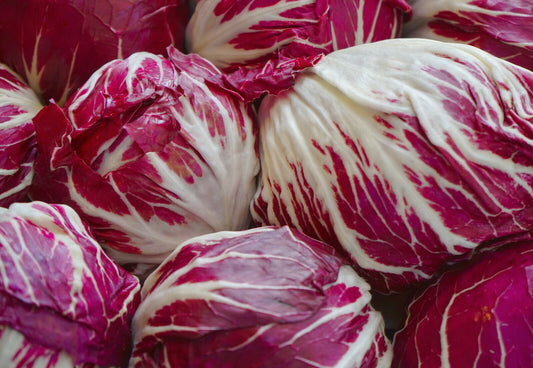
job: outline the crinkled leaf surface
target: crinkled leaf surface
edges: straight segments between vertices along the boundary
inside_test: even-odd
[[[143,300],[135,316],[133,326],[135,347],[130,363],[131,367],[198,367],[202,366],[233,367],[242,365],[245,360],[248,367],[387,367],[391,358],[388,343],[383,331],[383,318],[370,307],[369,287],[328,245],[312,239],[286,227],[280,229],[264,227],[240,232],[220,232],[192,239],[179,246],[147,279],[142,290]]]

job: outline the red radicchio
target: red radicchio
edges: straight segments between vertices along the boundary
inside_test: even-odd
[[[526,68],[533,70],[533,0],[498,1],[486,0],[409,0],[413,12],[411,20],[405,24],[404,36],[434,39],[442,41],[466,43],[480,48],[494,55]]]
[[[110,60],[127,57],[135,52],[144,51],[163,54],[166,48],[171,44],[180,49],[183,47],[185,26],[189,18],[189,8],[186,0],[40,0],[1,0],[0,5],[0,61],[8,65],[16,71],[45,102],[52,98],[62,105],[71,94],[87,80],[94,71]]]
[[[117,266],[103,251],[79,216],[68,206],[32,202],[12,204],[8,209],[0,208],[0,326],[0,346],[2,366],[19,368],[37,365],[45,367],[104,366],[123,366],[127,363],[131,350],[130,322],[140,301],[140,285],[138,279]]]
[[[6,207],[15,202],[24,200],[33,178],[36,149],[35,132],[32,119],[42,107],[36,94],[7,66],[0,64],[0,207]]]
[[[462,368],[488,368],[509,367],[518,368],[531,366],[533,355],[533,242],[529,240],[516,243],[512,243],[503,248],[478,254],[470,261],[448,270],[418,295],[410,305],[408,318],[404,328],[394,336],[394,357],[393,368],[443,368],[447,367]]]
[[[504,237],[518,235],[533,228],[533,73],[471,46],[418,39],[394,39],[362,45],[328,54],[314,67],[303,72],[292,89],[279,96],[267,96],[260,105],[259,116],[262,171],[259,190],[252,205],[253,215],[259,224],[294,226],[308,235],[342,248],[360,268],[359,272],[377,289],[386,292],[429,278],[445,261],[468,254],[472,249]]]
[[[186,56],[174,49],[169,49],[173,61],[150,53],[137,53],[124,60],[115,60],[103,66],[73,96],[62,109],[54,103],[46,107],[34,118],[39,154],[31,197],[38,200],[70,204],[89,223],[97,238],[119,264],[134,263],[159,263],[182,241],[197,235],[223,230],[240,230],[250,226],[249,204],[256,189],[256,178],[259,168],[254,111],[234,94],[215,84],[220,72],[211,64],[195,55]]]
[[[344,368],[367,367],[389,367],[391,360],[389,343],[384,334],[382,316],[371,308],[368,284],[327,245],[288,228],[274,228],[265,227],[237,232],[220,232],[192,239],[182,244],[147,278],[142,290],[143,300],[135,315],[133,325],[134,347],[130,367],[147,368],[207,367],[228,368],[245,366],[249,368],[300,367],[327,367]]]
[[[400,35],[403,18],[411,10],[405,0],[199,0],[186,30],[186,47],[188,51],[200,54],[227,73],[227,80],[247,97],[254,98],[260,96],[264,92],[277,93],[293,84],[293,74],[316,63],[321,55],[340,49],[360,44],[396,37]]]

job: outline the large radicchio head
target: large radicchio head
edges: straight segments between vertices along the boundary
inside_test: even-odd
[[[67,203],[74,207],[89,224],[97,237],[119,263],[159,263],[182,241],[194,236],[220,230],[238,230],[250,226],[249,203],[256,188],[256,178],[259,168],[254,111],[234,94],[217,84],[218,70],[209,63],[194,55],[186,56],[171,48],[173,61],[148,53],[137,53],[124,60],[116,60],[103,66],[77,92],[62,109],[54,104],[47,106],[35,118],[39,155],[36,165],[36,179],[30,195],[45,201]]]
[[[186,24],[189,18],[189,8],[186,0],[24,0],[2,0],[0,4],[0,60],[15,70],[45,102],[52,98],[62,105],[72,93],[86,81],[95,70],[110,60],[127,57],[135,52],[146,51],[162,55],[170,44],[181,49],[184,45],[184,33]]]
[[[35,132],[32,119],[42,107],[36,94],[7,66],[0,64],[0,207],[6,207],[15,202],[24,200],[33,178],[36,149]]]
[[[97,367],[124,366],[130,356],[131,342],[130,322],[140,301],[140,285],[138,279],[115,264],[105,253],[76,213],[68,206],[32,202],[12,204],[8,209],[0,207],[0,361],[4,367]]]
[[[339,246],[353,259],[375,287],[387,291],[429,278],[443,263],[499,238],[518,235],[533,227],[533,73],[497,58],[472,46],[419,39],[394,39],[354,47],[328,54],[314,67],[302,72],[293,89],[277,97],[269,96],[262,102],[259,113],[262,169],[260,188],[252,206],[254,218],[261,224],[289,224],[309,235]]]
[[[142,290],[143,300],[135,315],[132,328],[134,333],[134,349],[129,366],[138,368],[205,367],[230,368],[244,366],[251,368],[298,367],[329,367],[342,368],[390,366],[391,357],[389,343],[385,336],[382,316],[370,307],[369,285],[362,279],[337,255],[332,247],[286,227],[280,228],[263,227],[239,232],[220,232],[192,239],[182,244],[147,278]]]

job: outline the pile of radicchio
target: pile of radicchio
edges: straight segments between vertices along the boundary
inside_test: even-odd
[[[0,6],[0,367],[155,368],[196,367],[298,368],[523,367],[532,362],[533,285],[531,232],[533,228],[533,1],[436,0],[2,0]]]

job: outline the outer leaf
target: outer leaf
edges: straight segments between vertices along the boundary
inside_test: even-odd
[[[410,3],[413,9],[413,17],[405,26],[404,37],[419,37],[451,42],[462,42],[478,47],[492,54],[529,69],[533,71],[533,0],[498,1],[486,0],[435,0],[431,1],[417,0],[411,0]]]
[[[164,54],[166,47],[172,44],[179,49],[183,47],[185,26],[189,18],[189,9],[186,0],[28,0],[24,1],[12,0],[3,0],[0,4],[0,60],[14,69],[45,102],[52,98],[62,105],[72,93],[86,81],[94,71],[110,60],[127,57],[135,52],[144,51]]]
[[[405,0],[219,0],[200,0],[197,5],[186,30],[186,46],[188,51],[200,54],[228,73],[228,82],[235,86],[247,97],[258,97],[262,92],[277,93],[293,84],[293,74],[316,63],[320,55],[351,46],[399,36],[404,16],[411,10]]]
[[[394,342],[395,358],[392,366],[396,368],[407,368],[411,367],[428,368],[450,367],[465,368],[527,367],[531,365],[533,354],[533,242],[530,240],[519,243],[512,243],[500,250],[476,255],[473,260],[456,267],[443,274],[421,293],[409,307],[409,316],[404,328],[396,334]]]
[[[40,156],[36,168],[36,177],[31,196],[45,201],[66,203],[74,207],[90,225],[97,237],[119,263],[159,263],[182,241],[197,235],[220,230],[237,230],[250,226],[249,203],[256,188],[256,178],[259,168],[254,111],[237,96],[216,83],[220,72],[209,63],[195,55],[186,56],[175,50],[170,52],[175,63],[154,54],[137,53],[124,60],[113,61],[103,67],[68,101],[63,111],[55,104],[46,107],[35,119]]]
[[[240,232],[220,232],[192,239],[180,245],[148,278],[143,287],[143,301],[135,316],[133,326],[135,346],[130,367],[237,367],[246,362],[246,367],[387,367],[390,363],[388,342],[384,335],[382,317],[370,307],[369,286],[326,245],[287,228],[268,228],[264,227]]]
[[[505,237],[518,235],[533,227],[533,117],[532,98],[533,74],[471,46],[417,39],[395,39],[357,46],[330,54],[313,68],[304,72],[292,90],[279,97],[268,97],[263,102],[259,111],[262,170],[260,187],[253,204],[253,217],[261,224],[292,225],[309,235],[337,245],[352,257],[374,286],[384,291],[399,289],[411,283],[429,278],[440,265],[481,245]]]
[[[38,357],[49,361],[48,366],[53,366],[56,362],[70,359],[75,364],[87,363],[104,366],[122,366],[130,355],[130,321],[140,300],[140,286],[138,280],[116,265],[103,251],[86,226],[70,207],[58,205],[49,205],[41,202],[23,203],[17,203],[0,211],[0,324],[9,327],[3,329],[0,343],[12,348],[13,339],[20,341],[20,350],[13,357],[15,361],[28,362]],[[11,328],[24,336],[25,342],[12,333]],[[7,332],[13,337],[7,339],[2,338]]]
[[[32,119],[42,107],[35,93],[25,84],[21,81],[20,77],[5,65],[0,64],[0,207],[6,207],[15,202],[24,200],[32,180],[34,171],[33,167],[36,153],[35,132]]]

